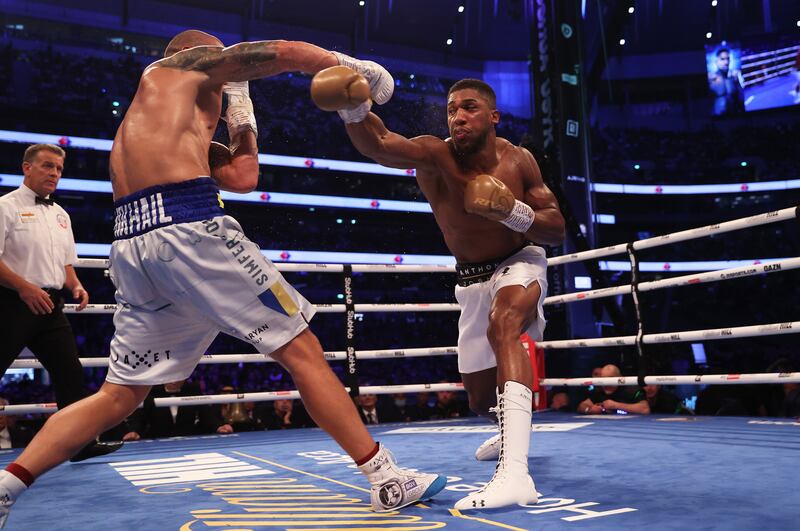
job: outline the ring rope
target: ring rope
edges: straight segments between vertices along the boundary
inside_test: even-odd
[[[724,384],[728,385],[741,384],[759,384],[792,383],[800,382],[800,372],[791,372],[787,373],[722,374],[694,375],[674,375],[644,376],[644,385],[691,385]],[[540,385],[579,387],[592,386],[641,386],[638,376],[623,376],[621,377],[589,378],[547,378],[540,380]]]
[[[286,391],[259,392],[247,393],[154,398],[156,407],[183,406],[191,404],[200,404],[205,405],[241,402],[259,402],[301,398],[298,390]],[[411,393],[449,391],[464,391],[463,383],[434,383],[430,384],[419,384],[384,386],[367,386],[361,387],[361,393],[381,395],[399,393]],[[40,413],[48,413],[57,411],[56,403],[8,405],[0,407],[0,415],[18,415]]]
[[[725,222],[658,236],[632,242],[634,250],[641,250],[713,235],[797,218],[799,207],[791,207],[785,209],[769,212]],[[556,257],[548,259],[548,266],[563,264],[612,255],[626,253],[628,244],[625,243]]]
[[[457,355],[457,346],[437,347],[400,349],[358,350],[358,359],[363,360],[421,357],[429,357],[445,355]],[[263,354],[216,354],[214,355],[205,355],[200,358],[199,364],[250,363],[274,363],[275,361],[271,356]],[[40,369],[44,368],[41,362],[32,358],[15,359],[9,368],[29,368]],[[108,356],[102,357],[78,358],[83,367],[107,367],[109,363]],[[331,351],[323,353],[327,361],[342,361],[347,360],[347,351]]]
[[[798,218],[798,207],[791,207],[781,210],[768,212],[743,218],[640,240],[632,242],[635,250],[641,250],[713,235]],[[446,273],[455,271],[455,265],[439,265],[353,264],[353,272],[374,273],[410,273],[437,272]],[[627,253],[628,242],[607,247],[554,257],[547,259],[547,265],[552,266],[612,255]],[[339,273],[343,272],[343,264],[289,264],[280,262],[275,264],[280,272],[322,272]],[[109,259],[79,259],[74,266],[94,268],[108,268],[110,263]]]
[[[727,385],[750,384],[800,383],[800,372],[785,373],[723,374],[699,375],[679,375],[645,376],[643,385],[704,385],[708,384]],[[155,405],[159,407],[182,406],[189,404],[219,404],[250,401],[257,402],[300,398],[299,391],[286,391],[260,392],[251,393],[154,398]],[[383,394],[449,391],[464,391],[462,383],[436,383],[387,386],[367,386],[360,388],[363,394]],[[592,385],[639,386],[639,376],[624,376],[608,378],[568,378],[564,379],[552,378],[540,379],[541,385],[552,386],[586,387]],[[0,415],[18,415],[56,412],[57,408],[55,403],[41,403],[0,406]]]
[[[728,328],[707,329],[653,334],[647,334],[643,336],[643,343],[647,344],[687,342],[692,341],[707,341],[738,338],[792,334],[800,332],[800,321],[776,323]],[[635,345],[637,335],[572,340],[561,340],[537,342],[537,347],[545,349],[563,349],[593,347],[611,347]]]
[[[756,264],[724,269],[697,274],[691,274],[682,276],[638,283],[639,292],[682,286],[727,280],[796,269],[800,268],[800,256],[761,264]],[[416,311],[424,312],[441,311],[455,311],[459,309],[456,303],[419,303],[405,304],[356,304],[356,313]],[[632,284],[617,286],[546,297],[543,305],[565,304],[585,300],[631,294]],[[90,314],[113,313],[116,308],[116,304],[90,304],[80,312],[76,312],[77,304],[66,304],[64,308],[65,313],[85,313]],[[321,304],[316,306],[318,313],[346,313],[346,304]]]
[[[461,309],[457,303],[397,303],[395,304],[354,304],[355,312],[360,313],[389,312],[424,312],[457,311]],[[113,314],[117,307],[117,304],[89,304],[84,309],[79,312],[76,304],[66,304],[64,307],[64,313],[75,314]],[[346,313],[346,304],[318,304],[313,306],[315,306],[317,313]]]
[[[800,256],[761,264],[756,264],[724,269],[697,274],[692,274],[652,281],[638,283],[638,291],[642,292],[672,287],[692,285],[727,280],[796,269],[800,268]],[[633,286],[629,284],[555,296],[545,298],[544,305],[560,304],[599,298],[630,294]]]

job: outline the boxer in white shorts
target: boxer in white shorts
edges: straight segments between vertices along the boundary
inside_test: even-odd
[[[201,31],[187,30],[173,37],[163,57],[146,68],[113,143],[109,166],[116,207],[111,271],[118,303],[107,380],[98,392],[54,414],[18,458],[0,473],[0,528],[4,525],[14,501],[39,476],[72,456],[99,433],[115,425],[136,409],[153,385],[187,378],[211,341],[220,331],[246,340],[281,364],[291,375],[312,418],[350,455],[371,484],[370,497],[373,511],[388,512],[433,496],[445,487],[446,477],[398,467],[388,449],[376,443],[360,420],[354,404],[324,358],[322,346],[306,324],[314,312],[309,303],[287,284],[254,243],[246,240],[237,222],[224,214],[217,188],[233,192],[250,192],[258,184],[259,168],[255,118],[247,81],[292,70],[313,74],[332,65],[345,65],[360,72],[369,82],[367,93],[379,103],[389,101],[395,81],[383,67],[303,42],[275,41],[246,42],[225,48],[219,39]],[[223,95],[228,101],[226,116],[230,147],[211,141],[221,114]]]
[[[111,278],[116,287],[117,310],[114,316],[115,334],[112,340],[108,381],[120,384],[160,384],[187,379],[217,334],[223,332],[253,344],[261,353],[270,354],[302,332],[315,312],[314,307],[287,282],[256,245],[245,237],[238,222],[221,211],[214,180],[206,177],[142,190],[116,203],[115,241],[111,251]],[[135,217],[141,218],[141,204],[160,204],[164,215],[172,220],[208,217],[202,221],[191,221],[159,227],[141,234]],[[193,197],[187,205],[186,196]]]
[[[500,434],[481,445],[476,454],[477,459],[499,459],[493,478],[484,486],[455,503],[457,510],[475,510],[538,502],[538,495],[528,467],[532,405],[532,373],[529,358],[519,339],[524,330],[534,330],[533,338],[540,339],[544,324],[542,304],[546,289],[544,252],[539,248],[525,245],[528,241],[557,246],[564,239],[564,221],[555,197],[542,180],[541,173],[531,153],[496,136],[495,127],[500,118],[493,89],[480,79],[458,80],[448,91],[447,118],[450,137],[444,140],[427,134],[409,139],[390,131],[378,116],[372,112],[369,98],[353,109],[353,97],[341,97],[359,81],[355,72],[342,72],[337,75],[317,76],[312,84],[312,98],[323,109],[337,109],[357,150],[384,166],[416,169],[417,182],[429,202],[448,248],[457,260],[461,283],[479,282],[455,288],[462,312],[459,324],[459,367],[472,411],[498,420]]]
[[[524,288],[537,281],[540,289],[536,314],[525,330],[534,341],[541,341],[546,323],[543,312],[543,302],[546,296],[547,286],[547,265],[544,249],[527,243],[522,249],[502,260],[468,264],[456,264],[458,283],[455,289],[455,296],[460,306],[458,349],[458,367],[460,372],[468,374],[497,367],[497,359],[487,337],[491,305],[498,291],[505,287],[518,285]]]

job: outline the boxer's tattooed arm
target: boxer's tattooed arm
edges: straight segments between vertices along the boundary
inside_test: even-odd
[[[223,74],[224,80],[245,80],[268,76],[278,72],[277,65],[272,64],[277,56],[276,47],[274,41],[260,41],[258,42],[246,42],[225,48],[206,46],[192,48],[182,51],[160,61],[160,66],[170,68],[204,72],[213,77]]]
[[[182,70],[189,70],[206,71],[219,64],[223,49],[219,47],[202,46],[184,50],[164,59],[159,62],[162,67],[172,68]]]

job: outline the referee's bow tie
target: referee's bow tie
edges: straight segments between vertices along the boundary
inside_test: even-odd
[[[54,204],[54,200],[52,199],[37,196],[35,199],[35,203],[38,204],[44,204],[48,206],[50,206]]]

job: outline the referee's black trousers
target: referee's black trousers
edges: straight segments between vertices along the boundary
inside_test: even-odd
[[[84,378],[83,369],[78,359],[77,347],[71,326],[63,311],[63,298],[57,290],[47,290],[55,306],[52,313],[45,315],[34,315],[20,298],[16,291],[0,287],[0,327],[3,331],[0,335],[0,375],[5,372],[24,347],[28,347],[38,359],[49,373],[59,409],[79,400],[85,396]]]

